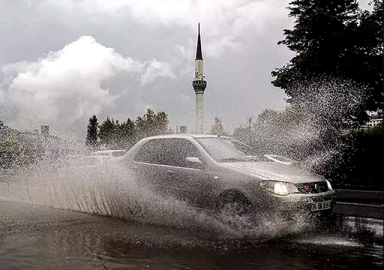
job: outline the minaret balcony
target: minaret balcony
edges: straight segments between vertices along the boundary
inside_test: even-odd
[[[195,93],[204,93],[205,90],[207,86],[207,82],[203,80],[196,80],[192,82],[193,87],[195,91]]]

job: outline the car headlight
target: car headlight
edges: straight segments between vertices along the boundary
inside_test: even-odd
[[[260,187],[272,193],[279,195],[287,195],[293,193],[297,193],[298,191],[297,187],[294,184],[286,182],[276,181],[270,180],[266,180],[268,181],[261,181],[260,183]]]
[[[325,180],[327,184],[328,190],[332,190],[332,188],[331,183],[327,180]]]

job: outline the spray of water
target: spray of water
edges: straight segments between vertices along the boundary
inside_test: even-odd
[[[341,154],[350,143],[344,134],[353,128],[364,116],[369,96],[369,88],[346,79],[334,78],[327,76],[321,76],[316,79],[309,79],[304,82],[297,83],[288,90],[293,95],[289,101],[291,103],[285,111],[279,112],[267,110],[260,115],[257,122],[247,128],[243,128],[243,131],[252,130],[249,137],[240,134],[239,138],[253,145],[262,152],[291,156],[294,159],[300,161],[299,165],[306,170],[318,171],[334,157]]]
[[[310,170],[320,167],[325,164],[334,156],[343,152],[349,142],[342,136],[343,129],[347,130],[355,127],[359,120],[364,119],[365,113],[364,108],[366,108],[370,90],[367,86],[356,83],[350,80],[326,76],[322,76],[317,79],[296,85],[300,90],[298,95],[292,100],[300,113],[304,116],[303,122],[307,130],[312,134],[310,144],[303,150],[308,152],[304,154],[305,158],[302,163],[303,167]]]
[[[287,233],[301,231],[307,224],[300,214],[294,218],[294,222],[288,222],[270,213],[265,216],[234,218],[223,213],[214,213],[196,209],[187,204],[170,197],[163,197],[136,180],[131,172],[118,162],[110,162],[103,166],[70,166],[56,157],[47,157],[43,161],[23,169],[18,169],[14,175],[5,182],[1,182],[0,198],[8,200],[24,202],[94,214],[102,215],[158,225],[172,226],[207,232],[211,236],[229,238],[250,237],[254,239],[265,240]],[[366,95],[364,89],[348,81],[323,78],[324,79],[297,86],[302,88],[301,95],[297,95],[295,103],[300,116],[300,121],[292,122],[287,125],[278,124],[267,129],[257,129],[258,139],[263,143],[263,147],[280,154],[291,153],[305,157],[300,165],[308,170],[320,165],[339,151],[341,142],[335,134],[338,134],[341,121],[350,115],[356,114],[364,104]],[[78,153],[85,152],[79,149]]]
[[[287,233],[300,231],[306,224],[299,215],[295,221],[288,222],[269,213],[264,216],[253,217],[249,216],[245,217],[231,216],[224,213],[217,213],[212,211],[197,209],[182,201],[169,197],[161,196],[135,179],[132,172],[128,171],[119,161],[116,160],[102,166],[89,166],[75,167],[59,162],[44,161],[24,171],[20,171],[13,177],[9,183],[2,183],[0,194],[0,199],[29,203],[99,215],[107,216],[149,224],[168,226],[196,231],[210,237],[221,239],[251,238],[261,241],[267,240]]]

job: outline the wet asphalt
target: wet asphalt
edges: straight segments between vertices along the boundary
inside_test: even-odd
[[[367,218],[337,214],[332,222],[319,222],[303,230],[275,235],[268,239],[251,236],[238,238],[222,236],[191,228],[153,225],[102,216],[59,209],[24,203],[1,201],[0,206],[0,269],[383,269],[383,219]]]

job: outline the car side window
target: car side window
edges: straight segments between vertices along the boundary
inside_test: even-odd
[[[156,139],[155,140],[151,140],[145,143],[139,150],[134,159],[135,161],[139,162],[157,164],[163,164],[164,154],[163,152],[165,147],[163,145],[162,140]]]
[[[181,167],[188,167],[188,164],[186,162],[186,158],[189,157],[196,157],[201,158],[199,151],[197,149],[192,143],[185,139],[170,139],[169,143],[168,154],[169,156],[169,160],[167,160],[168,164],[166,165]]]
[[[190,142],[188,140],[175,138],[176,139],[154,139],[147,142],[143,145],[136,155],[134,159],[135,161],[140,162],[155,164],[172,166],[181,167],[188,167],[186,163],[186,157],[196,157],[200,158],[200,154],[196,147]]]

